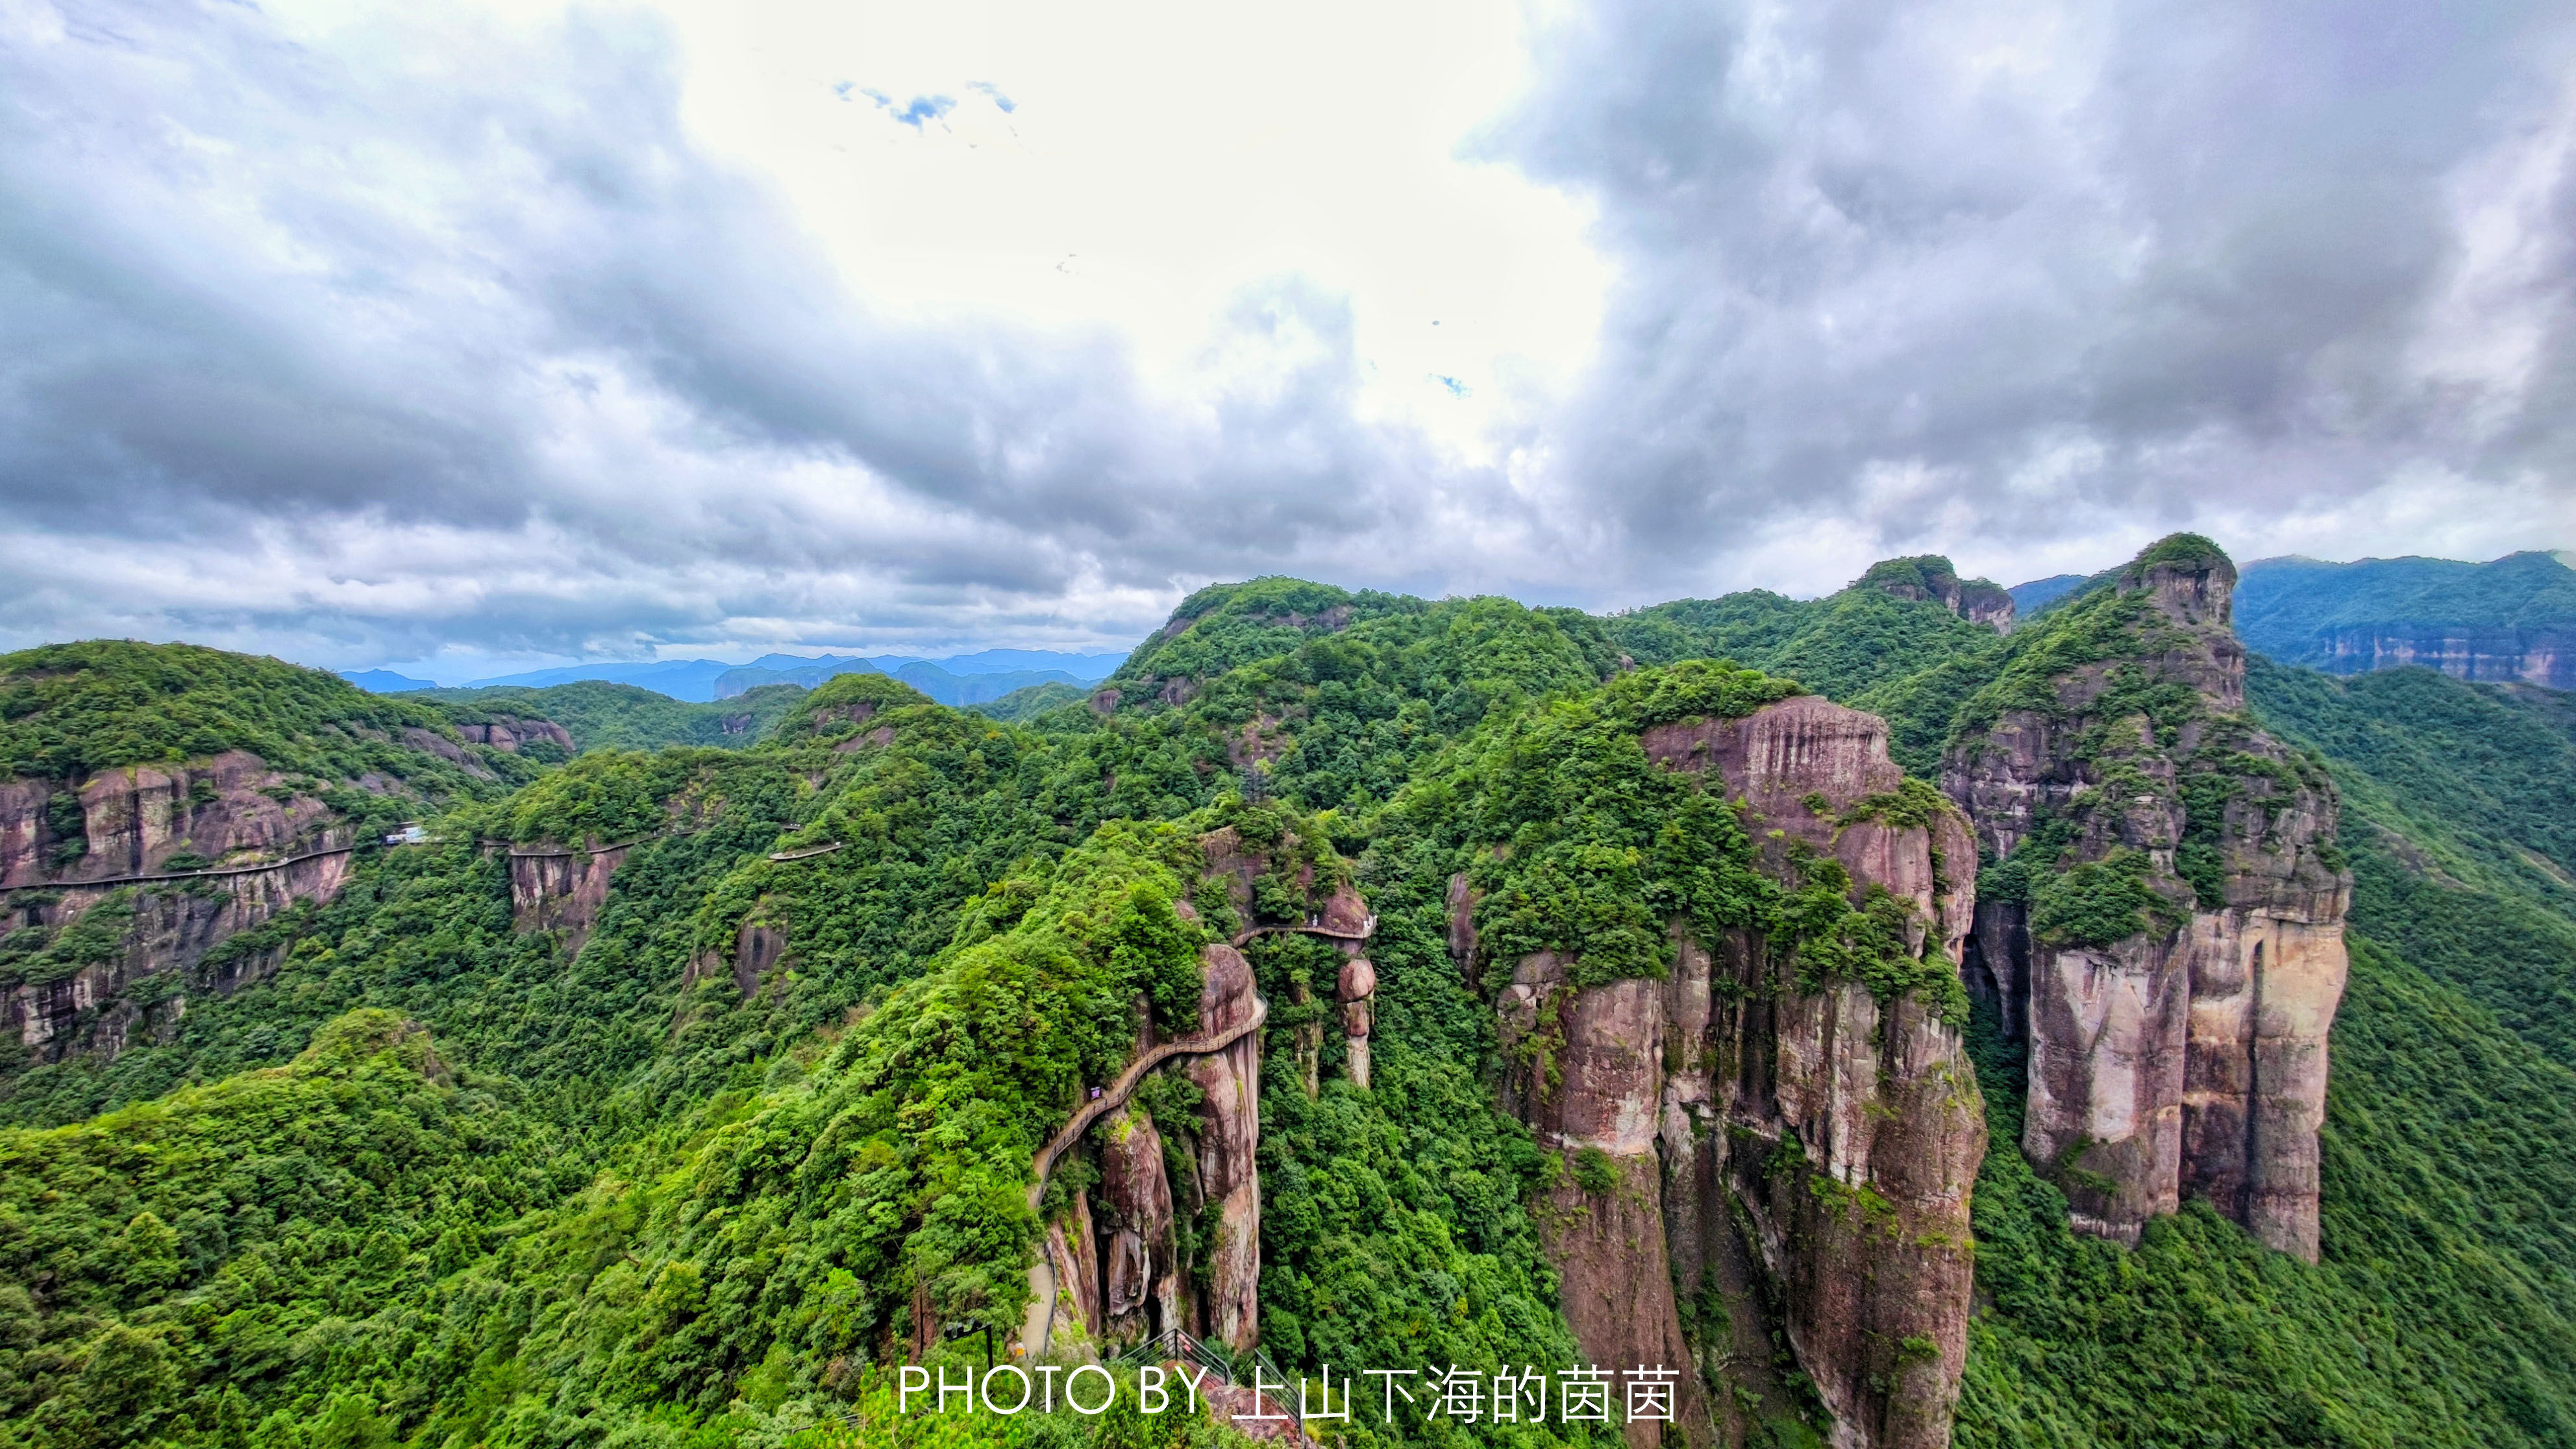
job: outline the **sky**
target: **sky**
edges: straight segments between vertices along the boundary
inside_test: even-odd
[[[2576,18],[2565,4],[1803,3],[988,0],[582,4],[0,0],[0,647],[95,635],[191,640],[343,669],[385,665],[445,682],[561,660],[1129,646],[1196,586],[1260,574],[1608,609],[1756,586],[1814,596],[1896,553],[1940,552],[2001,583],[2102,567],[2176,528],[2207,532],[2240,557],[2492,556],[2576,544]]]

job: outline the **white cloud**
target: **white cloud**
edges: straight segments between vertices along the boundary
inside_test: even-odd
[[[291,0],[261,8],[106,0],[0,0],[0,499],[0,636],[181,635],[330,663],[828,647],[1116,646],[1201,582],[1264,572],[1611,605],[1757,584],[1813,594],[1887,553],[1944,550],[2003,581],[2098,565],[2172,527],[2201,527],[2243,553],[2501,552],[2573,535],[2569,25],[2543,6],[2449,16],[2059,7],[1991,0],[1914,5],[1323,3],[1269,12],[1160,1],[446,7]]]

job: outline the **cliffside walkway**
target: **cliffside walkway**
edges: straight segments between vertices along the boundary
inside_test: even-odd
[[[454,842],[435,839],[396,841],[369,839],[276,860],[187,871],[146,873],[84,880],[43,881],[1,886],[0,891],[60,890],[102,888],[134,884],[178,882],[241,876],[281,870],[309,861],[349,855],[362,850],[399,848],[416,845],[442,845]],[[479,847],[503,846],[510,858],[561,858],[627,848],[661,837],[657,834],[588,849],[565,847],[524,848],[507,841],[484,840],[476,842]]]
[[[1223,1032],[1179,1039],[1157,1045],[1140,1054],[1100,1096],[1085,1103],[1064,1128],[1041,1149],[1033,1162],[1036,1178],[1026,1200],[1032,1213],[1037,1211],[1055,1161],[1102,1117],[1123,1105],[1146,1073],[1176,1056],[1213,1054],[1229,1047],[1262,1025],[1267,1015],[1267,1002],[1256,994],[1254,1012],[1248,1020]]]
[[[1263,935],[1293,933],[1314,935],[1339,940],[1364,941],[1373,937],[1378,920],[1373,914],[1367,917],[1361,929],[1355,932],[1341,931],[1319,924],[1277,925],[1259,926],[1234,934],[1230,943],[1238,948]]]
[[[276,861],[179,872],[148,873],[86,880],[45,881],[0,887],[8,891],[55,890],[101,888],[132,884],[170,882],[238,876],[285,869],[308,861],[348,855],[362,849],[382,848],[382,842],[371,840],[306,853]]]
[[[1147,1071],[1179,1056],[1212,1054],[1227,1049],[1260,1028],[1267,1017],[1267,1001],[1256,994],[1251,1018],[1227,1030],[1158,1044],[1141,1053],[1100,1096],[1085,1103],[1065,1126],[1040,1149],[1033,1162],[1035,1179],[1025,1199],[1032,1214],[1038,1211],[1055,1162],[1103,1116],[1123,1106]],[[1032,1296],[1021,1334],[1022,1351],[1033,1360],[1042,1356],[1050,1346],[1059,1286],[1050,1252],[1041,1244],[1028,1274]]]

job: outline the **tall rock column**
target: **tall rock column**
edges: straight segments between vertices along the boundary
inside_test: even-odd
[[[1716,1124],[1706,1176],[1722,1181],[1749,1227],[1741,1237],[1781,1314],[1784,1333],[1835,1419],[1837,1444],[1946,1446],[1964,1358],[1973,1279],[1969,1200],[1985,1147],[1983,1111],[1959,1029],[1911,994],[1882,1001],[1857,982],[1801,992],[1795,963],[1776,957],[1766,939],[1740,930],[1711,945],[1711,989],[1702,1044]],[[1916,954],[1954,964],[1974,918],[1973,841],[1964,819],[1925,785],[1908,785],[1888,754],[1885,722],[1816,697],[1795,697],[1736,720],[1659,726],[1642,740],[1652,759],[1715,776],[1744,812],[1767,871],[1788,877],[1799,847],[1839,861],[1851,875],[1854,902],[1880,887],[1910,906]],[[1699,1255],[1723,1273],[1734,1227],[1703,1198]],[[1697,974],[1687,957],[1677,985]]]
[[[1173,1199],[1165,1167],[1162,1139],[1149,1114],[1133,1107],[1103,1122],[1099,1147],[1103,1290],[1101,1298],[1102,1333],[1108,1339],[1132,1343],[1178,1325],[1178,1282],[1172,1244]]]
[[[1751,932],[1699,943],[1677,927],[1670,977],[1576,987],[1578,963],[1543,952],[1519,959],[1498,1003],[1510,1107],[1571,1164],[1541,1219],[1569,1318],[1587,1356],[1599,1363],[1683,1365],[1681,1432],[1693,1442],[1742,1443],[1752,1428],[1733,1393],[1712,1404],[1698,1380],[1712,1371],[1773,1409],[1791,1402],[1769,1364],[1776,1330],[1832,1414],[1835,1445],[1936,1449],[1947,1444],[1971,1304],[1970,1192],[1984,1148],[1981,1106],[1959,1032],[1909,995],[1883,1002],[1855,982],[1802,990],[1797,967]],[[1917,955],[1955,960],[1973,918],[1973,840],[1958,813],[1920,784],[1907,791],[1878,718],[1805,696],[1735,719],[1690,720],[1649,730],[1640,744],[1666,768],[1707,774],[1745,814],[1770,872],[1795,872],[1794,846],[1843,863],[1856,901],[1880,887],[1911,905]],[[1452,948],[1474,953],[1473,895],[1460,884],[1451,889]],[[1694,1310],[1686,1326],[1682,1304],[1715,1299],[1723,1315]],[[1640,1449],[1655,1438],[1652,1424],[1629,1428]]]
[[[2005,1033],[2030,1045],[2023,1150],[2065,1188],[2077,1229],[2135,1244],[2146,1221],[2199,1194],[2267,1244],[2313,1261],[2317,1252],[2317,1130],[2323,1114],[2327,1037],[2345,978],[2343,924],[2351,884],[2333,844],[2337,803],[2322,769],[2272,740],[2244,710],[2244,651],[2229,628],[2235,568],[2207,541],[2180,535],[2150,548],[2108,583],[2023,629],[2000,679],[1966,706],[1967,729],[1945,758],[1943,788],[1969,813],[1992,872],[1978,910],[1969,980],[2000,1005]]]
[[[1545,1146],[1571,1155],[1574,1170],[1561,1175],[1538,1219],[1544,1242],[1560,1274],[1561,1297],[1569,1325],[1590,1361],[1623,1370],[1636,1366],[1678,1368],[1677,1423],[1691,1445],[1711,1444],[1716,1429],[1679,1316],[1669,1262],[1662,1165],[1654,1148],[1663,1094],[1663,983],[1636,978],[1577,990],[1570,985],[1569,961],[1542,952],[1519,961],[1499,1007],[1515,1108]],[[1640,1420],[1625,1428],[1631,1449],[1651,1449],[1661,1438],[1661,1425]]]
[[[2191,940],[2191,1018],[2182,1101],[2181,1189],[2207,1198],[2266,1244],[2314,1262],[2319,1250],[2319,1131],[2327,1082],[2328,1038],[2348,970],[2342,927],[2349,900],[2349,879],[2323,861],[2334,826],[2334,801],[2321,780],[2302,780],[2293,758],[2266,739],[2246,739],[2242,743],[2248,773],[2224,777],[2230,787],[2218,827],[2223,905],[2194,913]]]
[[[1221,1052],[1190,1059],[1185,1072],[1202,1093],[1197,1163],[1204,1200],[1222,1204],[1214,1238],[1204,1249],[1210,1256],[1207,1286],[1198,1301],[1198,1334],[1221,1341],[1237,1352],[1250,1350],[1257,1339],[1261,1186],[1257,1166],[1261,1034],[1253,1031]],[[1227,1031],[1252,1018],[1257,1009],[1254,975],[1246,960],[1231,945],[1211,944],[1202,950],[1203,985],[1198,1031],[1211,1034]]]

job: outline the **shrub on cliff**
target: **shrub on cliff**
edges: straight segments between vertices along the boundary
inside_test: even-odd
[[[1754,843],[1720,785],[1697,772],[1667,770],[1648,759],[1638,735],[1654,725],[1695,717],[1737,718],[1802,691],[1787,681],[1722,664],[1693,661],[1623,674],[1595,691],[1559,699],[1488,726],[1444,754],[1373,823],[1380,837],[1430,841],[1441,857],[1440,876],[1462,872],[1478,898],[1479,956],[1498,964],[1549,951],[1569,959],[1578,986],[1668,973],[1676,920],[1703,944],[1739,929],[1758,932],[1799,963],[1802,987],[1859,979],[1882,998],[1919,990],[1945,1015],[1965,1012],[1954,966],[1936,950],[1918,958],[1907,944],[1903,918],[1912,907],[1879,893],[1853,906],[1850,877],[1836,861],[1792,851],[1792,881],[1777,883],[1756,868]],[[1934,808],[1921,787],[1861,803],[1854,818],[1907,814]],[[1483,987],[1498,992],[1510,973],[1488,970]]]
[[[2117,847],[2101,860],[2084,862],[2063,870],[2036,870],[2029,889],[2030,928],[2037,939],[2051,946],[2107,947],[2146,931],[2170,932],[2188,918],[2188,908],[2155,891],[2151,882],[2149,857],[2139,852]]]

